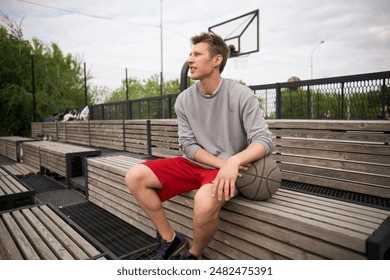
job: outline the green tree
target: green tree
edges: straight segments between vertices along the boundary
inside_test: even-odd
[[[32,117],[31,71],[30,62],[30,50],[31,48],[29,43],[9,34],[6,29],[0,26],[0,114],[0,135],[27,135]]]
[[[21,24],[17,24],[1,12],[0,20],[0,135],[13,135],[28,136],[33,118],[33,95],[32,70],[34,70],[35,81],[36,118],[39,122],[40,118],[48,117],[66,108],[79,108],[85,106],[84,78],[81,63],[70,54],[64,55],[59,46],[53,43],[48,45],[35,38],[30,42],[22,39]],[[91,104],[92,96],[88,93],[87,104]],[[35,62],[32,63],[32,56]]]
[[[128,80],[128,96],[129,100],[135,100],[139,99],[152,97],[161,96],[161,87],[159,77],[157,74],[153,75],[147,79],[141,80],[135,77],[130,77]],[[122,79],[122,83],[121,87],[113,91],[112,95],[106,101],[109,102],[126,101],[126,81]],[[178,79],[173,80],[169,80],[164,83],[164,95],[175,94],[180,93],[180,84]]]
[[[61,50],[57,44],[53,43],[47,46],[37,39],[33,39],[33,48],[36,85],[37,113],[39,118],[46,117],[56,113],[65,108],[79,108],[85,105],[84,81],[82,64],[69,54],[64,56]],[[86,101],[90,104],[93,97],[89,94]]]

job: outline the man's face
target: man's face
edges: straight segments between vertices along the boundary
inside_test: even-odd
[[[191,76],[191,79],[196,80],[201,80],[211,75],[214,71],[218,71],[219,65],[221,60],[223,56],[219,55],[212,57],[210,56],[209,47],[208,43],[201,42],[195,45],[194,45],[192,49],[189,57],[187,61],[188,62]]]

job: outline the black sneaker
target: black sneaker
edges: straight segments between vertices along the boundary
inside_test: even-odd
[[[188,241],[181,233],[177,232],[176,231],[176,236],[172,242],[168,242],[164,240],[158,235],[157,236],[157,242],[159,243],[156,254],[150,259],[153,260],[167,260],[175,256],[188,246]]]
[[[186,250],[179,256],[178,260],[198,260],[198,258],[187,250]]]

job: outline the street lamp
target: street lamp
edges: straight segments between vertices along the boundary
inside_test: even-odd
[[[321,44],[325,43],[325,41],[321,41],[318,45],[314,47],[311,53],[311,79],[313,79],[313,56],[314,52]]]

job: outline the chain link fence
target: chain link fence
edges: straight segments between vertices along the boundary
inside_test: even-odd
[[[390,119],[390,71],[329,78],[250,86],[256,96],[263,111],[265,119],[330,119],[359,120]],[[173,106],[178,94],[164,96],[95,105],[90,106],[90,116],[92,120],[137,119],[151,119],[176,118]]]

